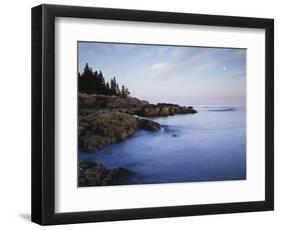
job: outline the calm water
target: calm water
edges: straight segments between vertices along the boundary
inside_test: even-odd
[[[246,111],[244,107],[196,107],[199,113],[192,115],[178,115],[166,117],[162,117],[151,119],[161,124],[161,131],[155,132],[144,131],[142,130],[137,132],[130,138],[122,142],[108,146],[94,154],[84,153],[80,153],[80,159],[92,160],[104,164],[107,168],[122,167],[132,170],[138,174],[135,178],[128,182],[128,184],[148,183],[162,183],[183,182],[206,181],[229,180],[239,180],[246,179]]]

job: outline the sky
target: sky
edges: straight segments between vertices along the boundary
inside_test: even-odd
[[[246,49],[199,47],[156,45],[126,44],[118,43],[85,42],[78,42],[78,71],[82,72],[87,62],[94,70],[102,71],[106,81],[115,76],[118,83],[126,86],[134,97],[154,103],[162,102],[169,103],[174,103],[182,105],[235,105],[244,106],[246,103]]]

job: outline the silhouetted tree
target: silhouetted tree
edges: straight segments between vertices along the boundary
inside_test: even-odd
[[[99,73],[97,75],[97,93],[102,94],[106,94],[106,90],[105,81],[103,75],[101,71],[99,71]]]
[[[118,95],[117,88],[117,84],[115,76],[114,78],[110,80],[110,83],[111,95]]]
[[[130,93],[128,89],[129,88],[126,88],[123,84],[121,90],[120,95],[124,97],[131,95],[130,94]]]
[[[130,93],[128,89],[129,88],[125,88],[125,95],[128,96],[130,95]]]
[[[105,85],[105,90],[106,88],[105,95],[111,95],[111,91],[109,83],[107,82]]]
[[[106,82],[104,77],[102,71],[96,72],[98,71],[93,71],[91,67],[90,67],[87,62],[82,73],[78,72],[78,76],[79,92],[90,94],[98,94],[109,95],[126,96],[130,95],[130,93],[126,87],[122,85],[122,87],[120,91],[119,85],[116,80],[116,77],[114,77],[109,81],[111,82]]]
[[[125,87],[126,86],[122,85],[121,92],[121,96],[126,96],[125,91]]]

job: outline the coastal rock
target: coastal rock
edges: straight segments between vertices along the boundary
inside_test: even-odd
[[[152,104],[148,104],[142,107],[142,109],[136,111],[136,114],[140,116],[148,117],[161,116],[168,116],[178,114],[193,114],[198,112],[191,106],[187,107],[183,106],[180,106],[176,104],[163,103],[159,103],[156,105]]]
[[[195,110],[194,109],[192,106],[187,107],[183,106],[182,108],[181,106],[179,113],[184,114],[194,114],[198,112]]]
[[[79,111],[82,113],[90,113],[94,111],[109,110],[113,112],[117,112],[126,113],[132,115],[136,114],[136,115],[148,117],[159,116],[167,116],[177,114],[192,114],[198,112],[191,106],[187,107],[176,104],[166,103],[150,104],[148,101],[140,100],[134,97],[129,96],[125,97],[119,96],[111,96],[92,94],[91,95],[80,93],[79,96]]]
[[[111,170],[106,168],[104,165],[93,162],[81,160],[79,162],[79,180],[78,182],[80,187],[87,186],[101,186],[119,184],[124,184],[128,180],[134,176],[135,176],[135,173],[127,169],[120,167],[114,168]]]
[[[99,149],[106,145],[121,141],[131,136],[139,129],[144,129],[150,131],[156,131],[160,129],[160,125],[156,122],[149,120],[145,119],[141,119],[125,113],[106,111],[100,111],[84,116],[80,115],[79,130],[79,146],[83,151],[90,152],[94,152]]]
[[[192,114],[198,112],[191,106],[187,107],[174,104],[165,103],[151,104],[146,101],[140,100],[136,98],[128,96],[124,97],[120,96],[111,96],[91,94],[87,94],[79,93],[79,125],[78,129],[79,141],[79,149],[86,152],[94,152],[99,149],[100,149],[106,145],[121,141],[131,136],[139,129],[144,129],[150,131],[155,131],[160,130],[160,125],[156,122],[134,116],[135,115],[146,117],[168,116],[176,114]]]
[[[151,131],[156,131],[160,130],[160,124],[156,122],[150,120],[144,119],[139,119],[139,128]]]
[[[137,130],[139,126],[138,119],[128,114],[116,112],[97,112],[91,114],[87,116],[80,116],[79,131],[80,132],[79,139],[79,144],[81,148],[85,151],[95,151],[107,144],[115,143],[115,142],[123,140],[128,137],[134,134],[136,130]]]
[[[144,116],[158,116],[160,112],[160,108],[158,107],[151,106],[149,107],[145,107],[140,111],[137,113]]]
[[[88,94],[79,93],[79,109],[102,109],[113,110],[117,111],[120,110],[120,112],[132,113],[132,114],[136,111],[149,104],[147,101],[137,99],[137,98],[129,96],[125,97],[119,96],[111,96],[92,94],[88,95]]]
[[[146,117],[163,116],[168,116],[178,114],[194,114],[198,112],[192,108],[194,107],[189,107],[174,105],[165,105],[165,106],[157,104],[158,105],[151,105],[144,107],[140,110],[137,110],[136,113],[137,115]]]
[[[169,107],[161,107],[159,114],[161,116],[166,116],[170,115]]]

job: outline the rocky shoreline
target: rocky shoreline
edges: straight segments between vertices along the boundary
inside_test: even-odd
[[[198,112],[191,106],[187,107],[174,104],[158,103],[157,105],[132,97],[109,96],[92,94],[93,95],[83,94],[79,94],[79,127],[78,131],[79,137],[79,148],[84,151],[93,153],[106,145],[121,141],[133,135],[138,129],[142,129],[150,131],[157,131],[161,128],[159,123],[143,118],[139,118],[138,116],[146,117],[167,116],[178,114],[193,114]]]
[[[93,94],[87,94],[79,93],[79,122],[78,126],[79,150],[85,152],[93,153],[107,145],[122,141],[132,136],[137,130],[141,129],[151,131],[156,131],[160,130],[160,124],[145,118],[149,117],[170,116],[177,114],[194,114],[198,112],[191,106],[188,107],[175,104],[160,103],[156,104],[150,104],[149,102],[128,96],[124,97],[120,96],[109,96]],[[116,184],[122,184],[121,179],[127,179],[135,173],[123,168],[115,168],[111,170],[108,169],[104,166],[95,162],[79,161],[79,186],[111,185]]]
[[[111,169],[107,169],[104,165],[93,162],[81,160],[79,162],[79,176],[78,185],[79,187],[92,186],[102,186],[118,184],[118,185],[123,184],[127,184],[125,183],[137,174],[127,169],[120,167],[115,168]]]

